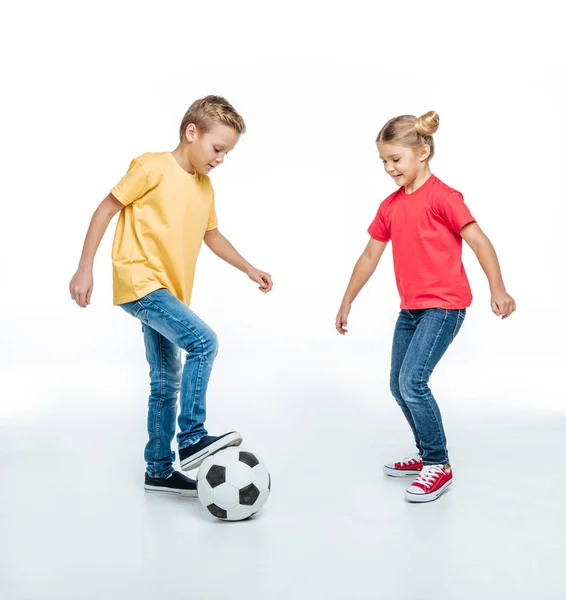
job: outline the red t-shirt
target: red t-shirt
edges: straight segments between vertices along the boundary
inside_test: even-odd
[[[384,242],[391,240],[397,286],[401,297],[401,308],[411,310],[431,308],[460,309],[470,306],[472,299],[471,291],[462,261],[462,239],[459,232],[466,225],[475,221],[464,201],[462,194],[446,185],[432,174],[423,185],[411,194],[406,194],[403,186],[382,202],[374,220],[367,231],[374,239]]]

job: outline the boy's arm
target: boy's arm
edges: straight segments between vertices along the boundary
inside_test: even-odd
[[[352,303],[374,272],[388,243],[371,238],[355,266],[341,304],[336,320],[335,326],[338,332],[343,335],[347,332],[347,318],[351,308]]]
[[[69,287],[72,299],[76,301],[79,306],[85,307],[90,303],[90,299],[93,287],[93,277],[92,273],[94,260],[95,255],[101,240],[112,218],[124,207],[118,200],[110,193],[100,204],[95,211],[91,220],[86,236],[78,268],[70,283]]]
[[[271,276],[267,273],[259,270],[254,267],[242,257],[228,240],[216,229],[205,232],[204,241],[211,251],[226,262],[243,272],[247,274],[249,278],[259,284],[259,289],[265,293],[269,292],[273,286]]]
[[[494,248],[487,236],[482,231],[478,224],[474,222],[467,225],[461,230],[460,234],[477,256],[478,260],[488,279],[491,293],[491,306],[494,313],[504,319],[511,315],[516,309],[516,304],[514,300],[507,292],[504,285],[498,259]]]

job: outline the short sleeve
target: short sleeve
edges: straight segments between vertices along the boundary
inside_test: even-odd
[[[447,223],[454,232],[459,235],[464,226],[475,221],[460,192],[455,191],[447,195],[439,204],[438,209],[440,215]]]
[[[117,185],[111,189],[111,193],[125,206],[129,205],[140,198],[150,189],[149,178],[146,171],[138,159],[134,159],[131,163],[127,172]]]
[[[212,193],[212,200],[207,227],[205,231],[210,231],[218,227],[218,219],[215,208],[215,201],[214,190]]]
[[[383,207],[383,202],[379,208],[375,218],[369,227],[368,232],[372,238],[382,242],[388,242],[390,239],[390,232],[385,219]]]

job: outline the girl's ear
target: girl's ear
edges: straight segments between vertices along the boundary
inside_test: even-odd
[[[423,162],[429,158],[430,154],[430,145],[426,144],[420,148],[419,151],[419,159],[422,163]]]

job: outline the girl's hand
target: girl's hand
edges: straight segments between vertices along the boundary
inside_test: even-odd
[[[259,284],[259,290],[265,293],[267,293],[273,288],[273,283],[270,275],[267,273],[254,268],[251,268],[247,273],[247,274],[251,280]]]
[[[493,292],[491,299],[491,307],[493,312],[498,316],[502,316],[502,319],[505,319],[511,315],[516,309],[516,304],[514,300],[507,292],[503,291]]]
[[[73,277],[69,285],[71,297],[81,307],[86,307],[90,302],[91,295],[93,288],[93,276],[92,271],[84,270],[85,271],[79,269]]]
[[[336,319],[335,325],[336,329],[341,335],[345,335],[348,330],[346,329],[348,316],[351,308],[351,304],[347,303],[343,303],[340,307]]]

